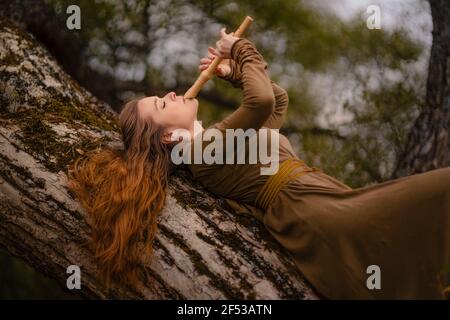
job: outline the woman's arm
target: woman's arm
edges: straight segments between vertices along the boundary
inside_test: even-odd
[[[231,57],[236,63],[238,70],[241,74],[241,80],[243,91],[243,99],[239,108],[230,115],[220,122],[215,125],[220,128],[229,128],[234,129],[241,128],[245,130],[250,128],[259,129],[270,117],[274,111],[275,103],[275,97],[271,82],[267,72],[267,64],[261,55],[256,49],[252,42],[247,39],[241,38],[234,43],[231,49]]]
[[[270,81],[275,98],[275,106],[274,110],[270,116],[262,126],[274,129],[280,129],[286,117],[289,102],[289,98],[287,93],[285,90],[272,80]],[[234,60],[228,58],[228,63],[231,71],[228,75],[224,76],[217,75],[218,77],[229,82],[234,87],[243,89],[242,76],[239,66]]]
[[[274,110],[267,121],[262,126],[267,127],[273,129],[280,129],[283,124],[286,117],[287,112],[289,103],[289,98],[287,92],[281,87],[273,81],[271,80],[272,87],[275,97],[275,106]]]

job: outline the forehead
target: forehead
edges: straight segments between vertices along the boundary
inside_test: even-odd
[[[148,96],[150,97],[145,97],[139,100],[139,104],[142,106],[149,105],[154,105],[154,103],[157,98],[156,96]]]
[[[146,118],[150,115],[155,111],[155,106],[156,96],[149,96],[151,97],[146,97],[139,100],[138,103],[138,108],[139,112],[142,117]]]

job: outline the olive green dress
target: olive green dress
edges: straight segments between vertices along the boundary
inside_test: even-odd
[[[313,286],[325,297],[332,299],[445,299],[444,288],[449,284],[450,232],[450,167],[444,168],[360,188],[353,189],[321,171],[311,172],[285,184],[267,210],[256,207],[255,198],[269,176],[260,174],[261,163],[255,164],[192,164],[188,166],[194,177],[212,192],[225,198],[238,214],[249,214],[259,219],[278,242],[288,250],[299,269]],[[230,65],[233,73],[223,79],[230,81],[233,86],[243,90],[243,101],[239,108],[223,120],[210,127],[221,130],[228,129],[269,128],[276,129],[281,127],[288,107],[288,96],[286,91],[270,80],[266,63],[251,41],[240,38],[232,47]],[[289,158],[298,158],[287,138],[279,133],[279,163]],[[369,269],[372,264],[379,267],[379,288],[368,287],[368,278],[375,274]],[[203,148],[210,143],[201,141]]]

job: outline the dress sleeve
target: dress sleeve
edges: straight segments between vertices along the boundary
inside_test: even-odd
[[[219,128],[224,129],[235,129],[240,128],[244,130],[251,128],[258,129],[268,120],[274,111],[275,103],[275,96],[272,87],[271,81],[267,72],[267,64],[261,55],[256,49],[252,42],[245,38],[241,38],[234,43],[231,49],[231,57],[236,63],[238,70],[242,75],[241,80],[243,91],[243,99],[238,109],[220,122],[215,125]]]
[[[289,98],[287,92],[281,87],[273,81],[271,80],[272,87],[275,97],[275,106],[274,110],[270,116],[262,126],[273,129],[280,129],[283,124],[286,117],[287,112],[289,103]]]
[[[286,116],[289,102],[288,94],[285,90],[272,80],[270,81],[275,98],[275,106],[274,110],[270,116],[263,125],[263,126],[268,128],[277,129],[281,128]],[[234,87],[243,89],[242,76],[239,66],[236,61],[232,59],[228,59],[229,66],[231,71],[229,75],[225,76],[217,76],[220,78],[227,81]]]

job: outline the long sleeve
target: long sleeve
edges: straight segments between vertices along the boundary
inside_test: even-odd
[[[280,129],[286,117],[289,102],[289,98],[287,93],[285,90],[272,80],[270,81],[275,98],[275,106],[274,110],[270,116],[262,126],[274,129]],[[228,59],[229,65],[231,71],[229,75],[225,76],[220,76],[218,77],[229,82],[234,87],[243,89],[242,76],[238,63],[232,59]]]
[[[289,98],[287,92],[281,87],[271,80],[272,87],[275,97],[275,106],[274,110],[270,116],[262,126],[267,127],[273,129],[280,129],[283,124],[286,117],[287,112],[289,103]]]
[[[241,104],[238,109],[220,122],[216,124],[217,127],[234,129],[241,128],[244,130],[251,128],[258,129],[268,120],[274,111],[275,101],[275,97],[270,78],[267,72],[267,64],[261,55],[256,49],[252,42],[247,39],[241,38],[234,43],[231,52],[231,57],[236,63],[238,71],[234,72],[241,72],[241,80],[243,91],[243,99]]]

